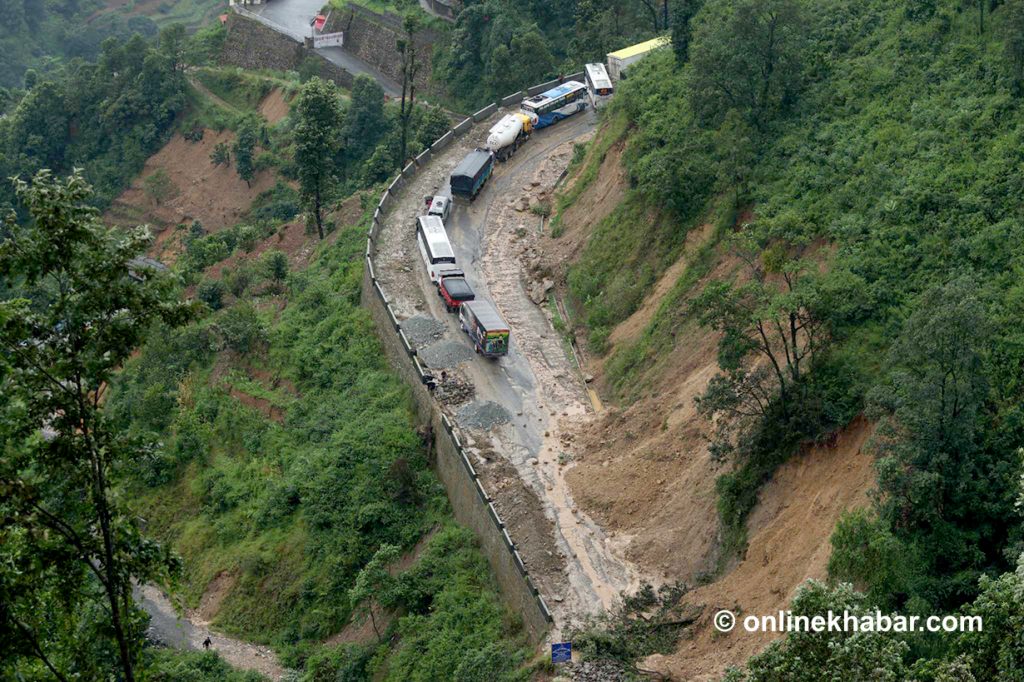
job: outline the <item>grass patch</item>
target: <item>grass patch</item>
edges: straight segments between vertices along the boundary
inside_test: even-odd
[[[568,275],[569,291],[578,306],[582,308],[590,346],[597,354],[608,351],[608,338],[615,326],[635,311],[658,278],[678,257],[687,233],[687,228],[681,229],[677,222],[665,215],[651,210],[637,194],[630,193],[615,209],[595,226],[578,262],[570,267]]]
[[[584,146],[578,144],[574,148],[574,154],[568,170],[567,181],[573,182],[566,191],[557,195],[553,211],[555,215],[551,222],[553,237],[560,237],[564,232],[562,217],[563,213],[578,200],[581,195],[596,179],[607,154],[613,145],[625,137],[629,127],[627,118],[620,109],[607,118],[593,139]]]
[[[215,95],[236,108],[245,111],[255,111],[262,100],[275,87],[275,82],[261,77],[255,77],[238,68],[216,68],[204,67],[195,71],[195,77],[208,89]]]
[[[647,384],[645,380],[655,366],[668,360],[675,347],[676,338],[685,324],[693,324],[684,302],[693,292],[695,285],[710,272],[716,262],[719,244],[734,222],[734,213],[724,201],[716,210],[715,226],[713,234],[687,256],[688,262],[685,269],[658,307],[654,315],[639,337],[633,342],[615,349],[605,365],[607,380],[617,398],[625,403],[632,403],[641,396]]]

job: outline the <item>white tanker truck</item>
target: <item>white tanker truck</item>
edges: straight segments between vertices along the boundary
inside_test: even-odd
[[[504,161],[512,156],[520,144],[528,139],[537,121],[537,116],[521,112],[517,112],[505,116],[490,129],[486,145],[489,150],[493,152],[499,161]]]

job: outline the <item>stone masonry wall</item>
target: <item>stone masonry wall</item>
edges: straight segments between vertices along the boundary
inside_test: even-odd
[[[328,61],[314,51],[306,48],[300,43],[254,20],[233,13],[228,15],[227,32],[220,55],[220,63],[248,69],[269,69],[285,71],[297,70],[307,57],[312,57],[319,65],[321,78],[332,81],[346,88],[351,87],[353,80],[352,75],[340,67]]]
[[[404,37],[402,18],[392,14],[379,14],[361,6],[349,3],[344,9],[333,11],[323,32],[344,32],[344,49],[376,68],[386,76],[400,84],[402,79],[400,59],[396,49],[396,41]],[[430,29],[420,29],[415,37],[417,60],[419,66],[415,81],[418,93],[432,93],[431,77],[433,47],[439,38],[438,34]]]

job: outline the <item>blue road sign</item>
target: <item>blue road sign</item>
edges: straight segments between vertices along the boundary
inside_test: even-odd
[[[562,642],[558,643],[552,643],[551,648],[551,657],[552,663],[561,663],[570,662],[572,658],[572,647],[571,642]]]

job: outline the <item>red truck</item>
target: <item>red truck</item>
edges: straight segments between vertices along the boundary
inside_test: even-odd
[[[447,312],[457,312],[461,304],[466,301],[475,300],[475,294],[465,278],[463,270],[449,269],[440,271],[438,286],[438,295],[443,299]]]

